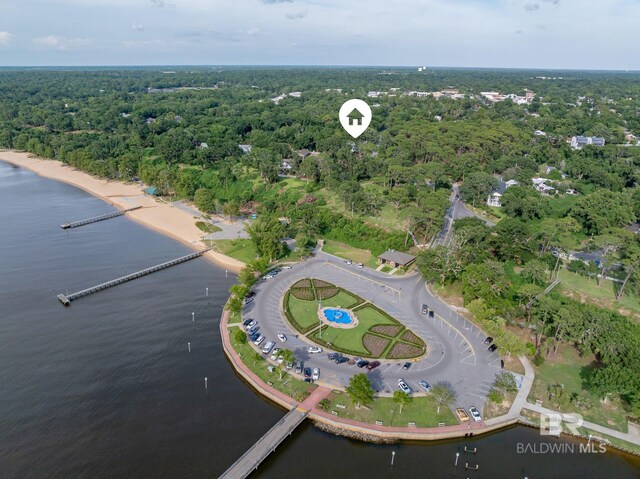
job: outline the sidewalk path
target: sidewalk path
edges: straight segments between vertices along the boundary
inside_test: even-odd
[[[602,426],[588,421],[583,421],[582,426],[581,427],[609,436],[634,444],[640,445],[640,437],[632,433],[625,433]],[[525,401],[524,408],[541,414],[562,414],[562,413],[534,404]],[[570,413],[566,415],[571,415]]]
[[[519,358],[524,367],[525,373],[522,383],[517,395],[512,404],[507,414],[486,420],[486,424],[493,425],[518,418],[527,401],[535,376],[534,370],[528,359],[522,354]]]

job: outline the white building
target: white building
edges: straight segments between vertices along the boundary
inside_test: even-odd
[[[580,149],[585,146],[590,145],[601,147],[605,145],[605,139],[600,137],[592,137],[578,136],[574,136],[571,140],[571,147],[574,149]]]

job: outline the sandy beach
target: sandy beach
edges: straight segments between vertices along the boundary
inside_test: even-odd
[[[202,249],[206,246],[202,240],[204,233],[195,226],[196,221],[192,215],[185,211],[163,202],[156,198],[144,194],[142,185],[136,184],[129,184],[97,178],[55,160],[42,159],[28,153],[8,150],[0,150],[0,160],[25,168],[41,176],[70,184],[83,190],[101,199],[119,209],[125,209],[139,206],[143,208],[127,213],[128,217],[144,226],[181,242],[196,250]],[[244,266],[242,262],[217,252],[211,251],[204,256],[217,265],[233,272],[238,272]]]

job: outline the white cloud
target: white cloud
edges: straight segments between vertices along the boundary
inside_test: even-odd
[[[132,25],[132,30],[137,31],[144,31],[144,29],[145,29],[143,24],[135,22],[133,22]]]
[[[60,50],[67,50],[89,46],[93,43],[90,39],[82,38],[69,38],[53,35],[42,37],[33,38],[33,43],[39,47]]]
[[[8,32],[4,31],[0,31],[0,46],[6,47],[10,45],[11,42],[14,35]]]

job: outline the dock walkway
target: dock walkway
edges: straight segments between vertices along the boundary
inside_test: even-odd
[[[201,256],[213,248],[208,248],[203,250],[184,256],[175,259],[149,268],[144,269],[134,273],[103,283],[97,285],[68,295],[60,294],[57,297],[60,302],[65,306],[69,306],[70,302],[74,300],[97,292],[153,273],[194,259]]]
[[[224,473],[220,477],[220,479],[243,479],[249,476],[264,460],[273,451],[301,424],[308,415],[308,411],[303,411],[296,407],[292,409],[279,421],[257,442],[248,450]]]
[[[127,209],[113,212],[102,215],[95,217],[89,218],[74,222],[66,223],[59,226],[63,229],[69,229],[78,227],[97,222],[102,221],[124,215],[128,212],[136,210],[142,208],[142,206],[138,206]]]

